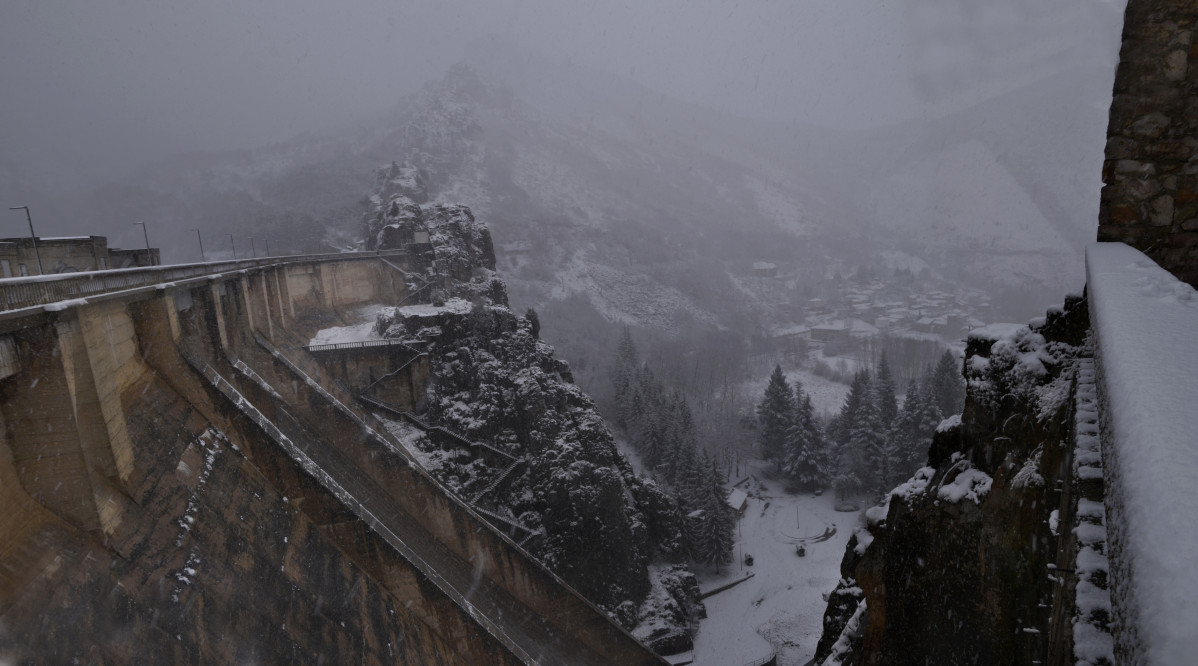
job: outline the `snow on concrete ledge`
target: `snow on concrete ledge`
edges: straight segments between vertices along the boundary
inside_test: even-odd
[[[1086,262],[1092,326],[1096,340],[1101,433],[1106,465],[1108,526],[1111,539],[1112,590],[1117,622],[1122,628],[1116,637],[1125,663],[1192,664],[1198,649],[1198,568],[1194,564],[1198,548],[1198,294],[1136,250],[1120,243],[1101,243],[1088,247]]]

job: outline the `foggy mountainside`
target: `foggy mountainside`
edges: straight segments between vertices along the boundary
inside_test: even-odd
[[[230,253],[226,233],[272,239],[274,252],[352,244],[362,187],[379,165],[398,159],[428,170],[434,200],[466,202],[496,230],[500,259],[519,302],[537,303],[581,293],[607,318],[670,331],[690,319],[741,329],[774,323],[760,305],[778,297],[742,280],[755,260],[776,263],[787,274],[812,280],[867,264],[929,270],[934,278],[987,287],[996,297],[1044,286],[1073,288],[1080,265],[1076,255],[1093,219],[1097,172],[1085,180],[1059,166],[1097,157],[1101,149],[1080,137],[1099,135],[1106,116],[1085,64],[930,121],[852,132],[737,118],[695,107],[612,76],[483,39],[474,45],[475,54],[386,113],[355,126],[234,153],[197,153],[163,162],[49,208],[74,232],[101,229],[135,218],[154,219],[166,229],[205,228],[210,253]],[[199,258],[186,233],[162,239],[165,255],[181,260]]]
[[[470,44],[468,57],[388,110],[356,124],[239,152],[197,153],[164,161],[92,191],[47,204],[48,211],[76,233],[123,226],[130,219],[148,219],[177,233],[154,232],[168,259],[198,260],[191,229],[202,228],[209,258],[249,254],[252,235],[258,252],[314,251],[359,246],[362,186],[380,165],[396,161],[420,169],[431,202],[465,203],[494,231],[498,263],[518,312],[531,305],[544,312],[545,335],[574,366],[579,382],[605,405],[611,400],[603,373],[623,325],[637,327],[666,380],[695,399],[705,446],[728,438],[735,418],[753,398],[741,382],[763,380],[773,362],[750,357],[778,349],[777,337],[802,326],[844,325],[868,336],[879,314],[897,320],[891,325],[953,345],[970,326],[997,319],[1024,319],[1043,308],[1042,296],[1077,288],[1081,248],[1094,216],[1100,142],[1105,117],[1101,70],[1077,59],[1056,63],[1043,78],[1000,84],[980,102],[939,110],[940,116],[872,130],[829,130],[813,125],[741,118],[674,99],[624,79],[485,37]],[[854,371],[840,360],[874,363],[877,352],[859,349],[814,362],[797,361],[833,379],[816,411],[835,412]],[[867,281],[873,312],[845,315],[856,284]],[[903,382],[937,354],[891,358],[910,365]],[[753,268],[772,265],[775,277],[762,278]],[[687,358],[713,359],[701,371]],[[1077,170],[1084,163],[1096,164],[1090,177]],[[937,292],[926,306],[915,298]]]

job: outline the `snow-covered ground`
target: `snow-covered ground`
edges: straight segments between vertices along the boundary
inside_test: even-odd
[[[698,572],[702,591],[714,589],[753,572],[755,577],[703,600],[709,616],[701,622],[695,641],[694,662],[697,666],[740,666],[776,652],[779,666],[799,666],[812,659],[821,631],[826,603],[822,596],[834,589],[839,579],[839,567],[849,537],[858,521],[857,513],[834,512],[835,499],[831,492],[820,496],[785,494],[783,481],[764,477],[761,469],[754,469],[748,506],[738,524],[734,563],[716,576],[713,569]],[[796,555],[796,543],[805,543],[805,557]],[[754,556],[753,566],[743,565],[745,552]],[[817,541],[832,528],[836,532],[826,541]]]
[[[374,328],[377,316],[384,306],[376,304],[372,304],[356,309],[347,316],[358,323],[351,325],[326,328],[319,330],[309,342],[311,346],[319,345],[367,341],[381,338],[375,333]]]

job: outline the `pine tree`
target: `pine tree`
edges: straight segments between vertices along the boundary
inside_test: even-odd
[[[831,442],[827,436],[825,428],[816,415],[810,395],[805,395],[802,410],[807,416],[805,418],[809,424],[812,447],[815,453],[814,457],[820,476],[818,487],[822,488],[830,485],[832,476],[835,470],[835,457]]]
[[[879,411],[881,422],[884,428],[888,428],[895,418],[898,412],[896,393],[896,389],[889,365],[887,355],[883,352],[877,365],[874,383],[875,397]]]
[[[960,414],[964,406],[965,388],[960,364],[950,350],[946,350],[932,372],[931,383],[934,399],[941,414],[946,417],[955,414]]]
[[[921,397],[921,407],[916,421],[915,432],[919,442],[925,447],[932,437],[944,416],[934,395],[925,392]]]
[[[674,493],[682,520],[682,530],[685,546],[684,550],[688,558],[696,561],[700,560],[701,518],[704,505],[705,477],[701,470],[698,455],[692,450],[684,453],[678,467],[677,481],[674,487]]]
[[[833,483],[839,496],[843,499],[862,490],[869,479],[867,465],[874,439],[871,430],[878,428],[878,418],[872,395],[871,383],[868,372],[860,371],[855,376],[841,411],[834,423],[833,437],[837,443],[836,474]]]
[[[864,371],[860,371],[855,374],[848,394],[840,412],[829,428],[829,435],[839,445],[847,444],[852,432],[856,425],[857,417],[862,402],[867,399],[867,395],[869,388],[869,374]]]
[[[734,540],[735,514],[727,501],[727,492],[715,461],[704,456],[706,465],[706,476],[702,501],[698,547],[699,561],[704,564],[714,564],[718,575],[720,565],[731,562],[731,553]]]
[[[691,502],[678,486],[674,488],[673,495],[679,520],[680,541],[679,548],[679,555],[686,559],[697,560],[697,544],[699,540],[699,532],[694,514],[696,510]]]
[[[684,511],[684,515],[698,508],[701,503],[703,492],[704,477],[700,465],[700,456],[692,447],[681,451],[676,478],[675,489],[682,499],[682,507]]]
[[[693,449],[697,446],[697,434],[693,415],[689,405],[684,395],[678,392],[676,403],[676,420],[678,428],[678,440]]]
[[[900,482],[911,475],[926,459],[926,446],[922,446],[922,440],[918,427],[924,407],[923,393],[913,378],[907,385],[903,406],[890,429],[890,439],[894,442],[899,460],[899,467],[895,473],[896,480]]]
[[[756,410],[760,426],[758,440],[763,458],[781,467],[785,459],[789,429],[793,421],[794,400],[792,391],[780,367],[776,367],[765,390],[763,399]]]
[[[536,311],[531,307],[529,307],[526,312],[524,318],[529,322],[531,335],[535,339],[539,339],[540,325],[539,317]]]
[[[861,490],[862,484],[860,473],[864,461],[858,449],[846,443],[838,446],[836,457],[836,471],[833,481],[833,486],[839,498],[843,500],[855,494]]]
[[[659,399],[654,399],[646,408],[639,435],[636,439],[636,444],[645,468],[651,470],[656,470],[663,460],[668,451],[668,430],[669,419],[667,413],[667,406]]]
[[[646,398],[640,382],[631,378],[627,390],[627,398],[619,408],[619,417],[626,429],[633,430],[639,428],[646,410]]]
[[[796,380],[796,405],[794,421],[789,431],[787,457],[783,468],[787,476],[802,489],[807,490],[823,487],[828,481],[829,467],[823,433],[816,420],[810,397],[802,389],[801,385]]]
[[[629,428],[633,426],[633,403],[637,401],[637,376],[640,369],[639,353],[631,336],[630,330],[626,327],[617,348],[616,354],[610,371],[613,388],[617,425],[624,428]]]
[[[625,327],[620,341],[617,347],[617,356],[616,360],[617,366],[629,369],[633,369],[640,366],[639,352],[629,328]]]
[[[885,486],[890,476],[893,465],[893,454],[881,416],[877,381],[869,383],[865,398],[860,404],[855,422],[850,433],[849,446],[853,448],[860,457],[861,465],[856,474],[864,486],[875,491],[881,491]]]
[[[689,408],[680,393],[676,392],[665,399],[665,406],[663,410],[665,421],[665,444],[659,465],[662,476],[668,484],[673,484],[677,477],[678,463],[684,449],[693,449],[695,445],[693,438],[693,421],[691,417]]]

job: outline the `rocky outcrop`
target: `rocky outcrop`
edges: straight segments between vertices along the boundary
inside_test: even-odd
[[[367,249],[378,250],[406,249],[413,253],[426,256],[432,264],[433,272],[453,281],[467,283],[485,271],[495,271],[494,248],[488,227],[477,221],[469,208],[460,204],[421,205],[428,200],[424,175],[417,168],[394,163],[379,170],[376,180],[376,188],[364,217]]]
[[[419,436],[409,440],[432,474],[444,484],[488,513],[501,529],[509,529],[535,557],[628,628],[641,627],[644,640],[667,654],[689,649],[694,623],[702,608],[693,574],[683,566],[664,566],[677,556],[681,521],[675,500],[651,480],[640,478],[616,448],[613,436],[590,398],[574,383],[569,367],[535,334],[533,321],[509,311],[505,283],[494,274],[494,253],[489,232],[464,205],[415,205],[410,187],[419,181],[418,173],[393,165],[383,170],[368,218],[368,231],[382,249],[395,239],[427,233],[427,248],[415,248],[432,256],[437,290],[422,304],[383,309],[375,329],[386,337],[422,341],[429,352],[431,376],[418,408],[420,418],[458,435],[475,450],[445,450],[444,442]]]
[[[975,663],[980,664],[1043,663],[1050,644],[1058,539],[1050,520],[1061,503],[1060,481],[1068,482],[1067,455],[1072,435],[1071,396],[1074,366],[1088,323],[1086,304],[1082,297],[1069,297],[1065,306],[1026,326],[998,325],[975,331],[970,338],[963,370],[969,387],[963,414],[942,424],[930,445],[928,466],[890,493],[885,503],[863,512],[863,524],[851,539],[842,566],[843,581],[830,598],[816,663],[875,664]]]

